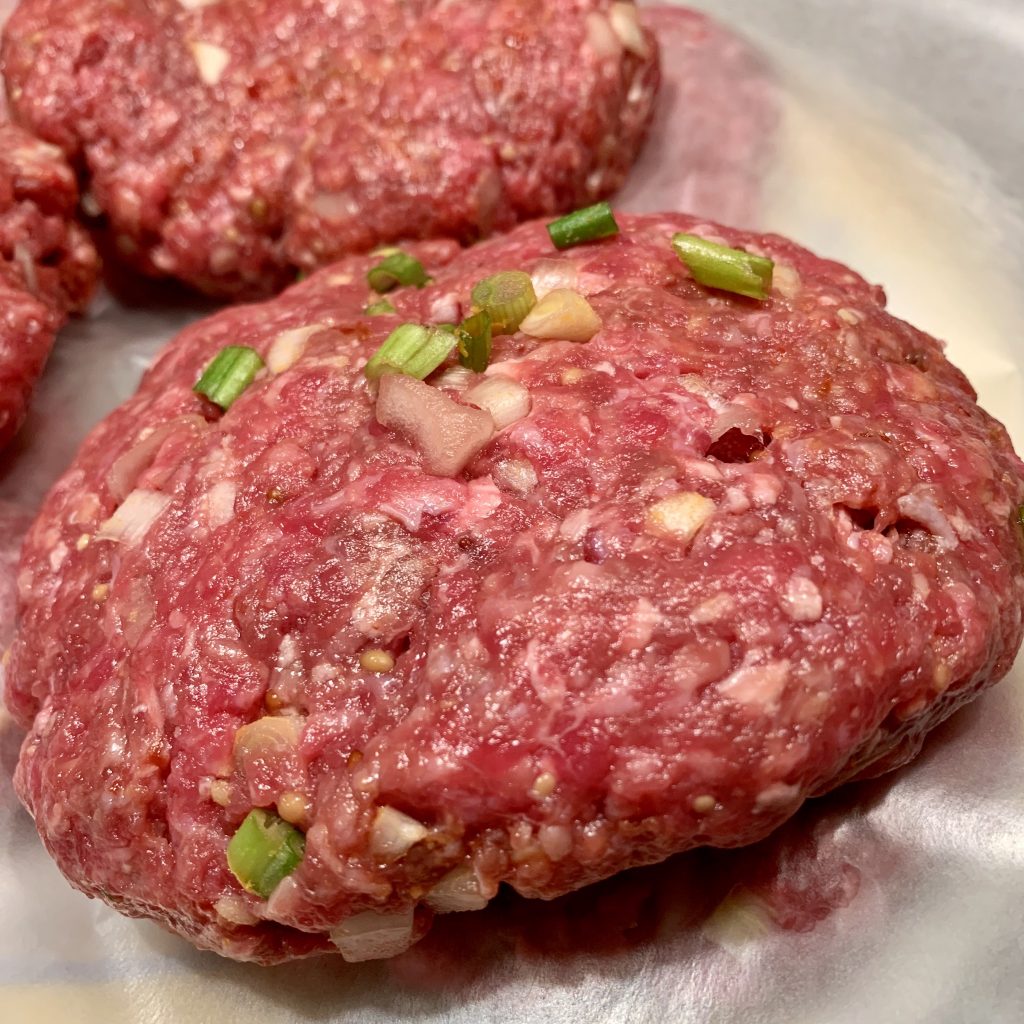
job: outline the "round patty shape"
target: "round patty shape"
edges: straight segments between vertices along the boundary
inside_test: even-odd
[[[890,770],[916,754],[927,731],[1007,671],[1021,640],[1022,550],[1015,516],[1024,496],[1024,467],[939,343],[885,312],[883,291],[790,243],[668,215],[621,218],[621,236],[556,254],[540,222],[467,250],[443,241],[416,248],[434,283],[392,293],[397,315],[365,317],[367,258],[349,257],[264,304],[233,308],[184,330],[148,372],[135,396],[96,428],[50,495],[26,542],[20,576],[20,630],[9,657],[6,698],[13,713],[30,728],[15,782],[50,851],[73,884],[129,913],[154,916],[201,945],[234,957],[272,961],[332,948],[329,932],[350,959],[399,951],[426,928],[431,910],[482,906],[503,880],[528,897],[548,897],[700,844],[732,847],[762,838],[812,796],[846,779]],[[451,479],[430,475],[404,436],[379,426],[362,366],[399,322],[452,322],[467,313],[474,283],[507,269],[531,272],[540,292],[559,284],[585,295],[604,325],[589,342],[538,341],[521,334],[496,339],[489,375],[510,378],[528,389],[531,407]],[[225,862],[228,841],[252,807],[275,809],[305,832],[305,859],[266,899],[245,892]],[[678,230],[771,256],[777,263],[771,299],[759,303],[698,286],[669,245]],[[191,390],[205,365],[227,344],[250,344],[272,363],[223,415]],[[438,373],[429,382],[458,395],[465,373]]]
[[[2,60],[16,118],[65,150],[89,174],[91,201],[109,217],[119,252],[147,273],[175,276],[204,291],[227,296],[256,296],[274,291],[294,278],[295,268],[311,269],[345,254],[402,238],[450,237],[467,242],[524,219],[580,206],[619,187],[638,152],[651,115],[658,76],[655,39],[639,26],[633,4],[600,0],[359,0],[229,0],[180,3],[176,0],[24,0],[5,29]]]
[[[34,385],[43,369],[58,330],[69,312],[84,311],[99,276],[99,259],[86,233],[73,220],[78,198],[76,181],[60,150],[29,135],[23,129],[6,122],[0,108],[0,320],[0,449],[9,441],[23,421]]]

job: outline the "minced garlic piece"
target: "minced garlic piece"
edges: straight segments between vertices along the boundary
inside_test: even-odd
[[[689,543],[715,512],[716,506],[712,500],[696,492],[681,492],[660,500],[648,509],[645,526],[647,532],[655,536]]]

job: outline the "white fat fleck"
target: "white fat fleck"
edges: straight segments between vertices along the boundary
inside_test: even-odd
[[[800,791],[799,786],[776,783],[767,787],[758,794],[755,803],[756,810],[767,810],[787,807],[799,799]]]
[[[202,515],[210,529],[216,529],[232,520],[234,513],[234,506],[236,495],[236,484],[230,480],[222,480],[217,483],[206,492],[202,499]]]
[[[661,612],[649,601],[641,596],[637,601],[631,614],[620,635],[618,642],[618,648],[623,651],[641,650],[649,644],[657,627],[663,619]]]
[[[230,53],[225,49],[218,45],[202,41],[197,41],[189,44],[200,76],[207,85],[214,86],[218,84],[230,61]]]
[[[301,357],[308,341],[311,336],[324,328],[324,324],[316,323],[293,328],[282,332],[275,338],[267,354],[267,367],[272,374],[276,375],[284,372],[296,363]]]
[[[220,0],[178,0],[179,5],[188,10],[195,10],[218,3]]]
[[[783,609],[790,618],[797,622],[814,622],[821,619],[823,611],[823,604],[821,592],[815,583],[806,577],[794,575],[787,582],[785,591],[780,600]]]
[[[690,612],[690,619],[697,624],[708,624],[716,622],[731,615],[735,608],[735,600],[730,594],[722,592],[704,601]]]
[[[857,311],[846,308],[840,308],[837,312],[838,318],[849,326],[858,326],[863,320],[863,316]]]
[[[460,321],[460,306],[458,296],[454,293],[448,293],[433,300],[431,304],[429,316],[431,321],[435,323],[454,323]]]
[[[559,861],[568,855],[572,849],[572,834],[570,829],[563,825],[544,825],[539,830],[538,837],[541,848],[551,861]]]
[[[591,512],[586,509],[580,509],[566,517],[559,529],[559,536],[570,543],[578,543],[583,539],[591,525]]]
[[[746,706],[763,710],[775,706],[784,690],[790,674],[790,662],[786,660],[768,662],[764,664],[747,664],[742,666],[724,680],[717,684],[719,692],[724,696]]]
[[[897,506],[901,514],[928,529],[939,541],[941,546],[949,551],[959,546],[959,539],[948,517],[939,507],[936,501],[927,488],[922,488],[901,497],[897,500]]]
[[[68,555],[68,547],[62,542],[54,547],[50,552],[48,561],[52,570],[55,572],[59,570]]]
[[[635,4],[630,0],[627,2],[616,2],[612,4],[608,15],[613,30],[625,48],[643,59],[649,55],[649,47],[639,22],[637,10]]]
[[[794,411],[798,411],[800,407],[799,402],[793,397],[789,396],[782,399],[783,404]]]

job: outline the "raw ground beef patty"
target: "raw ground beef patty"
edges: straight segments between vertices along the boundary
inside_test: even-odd
[[[524,219],[584,204],[617,189],[636,156],[651,116],[658,76],[654,37],[639,27],[633,4],[603,0],[399,0],[232,0],[180,3],[176,0],[23,0],[4,30],[4,70],[15,116],[82,166],[90,179],[89,204],[107,214],[121,253],[146,272],[177,277],[207,292],[240,296],[266,294],[294,278],[294,272],[397,238],[441,236],[469,240]]]
[[[49,850],[73,884],[130,914],[154,916],[199,944],[234,957],[276,961],[339,945],[350,959],[397,952],[425,930],[432,911],[481,907],[504,880],[526,896],[547,897],[700,844],[735,847],[767,835],[814,793],[907,762],[928,730],[1007,672],[1021,639],[1022,553],[1015,517],[1024,496],[1021,461],[936,341],[886,313],[882,290],[788,242],[671,216],[621,217],[622,235],[557,254],[539,222],[463,252],[453,243],[424,243],[414,250],[435,278],[429,287],[392,292],[397,315],[365,316],[367,258],[348,257],[265,304],[231,309],[186,329],[160,356],[133,398],[97,427],[50,495],[26,542],[20,573],[20,630],[8,660],[6,694],[11,711],[29,728],[15,782]],[[488,375],[526,388],[530,411],[489,441],[456,477],[428,475],[413,445],[379,424],[362,365],[400,322],[452,322],[467,314],[473,283],[507,269],[529,271],[540,294],[558,285],[586,296],[603,325],[590,342],[537,341],[521,333],[496,339]],[[266,900],[246,892],[227,867],[226,844],[253,807],[275,810],[305,833],[305,858]],[[767,254],[777,262],[771,299],[760,303],[698,286],[668,243],[681,230]],[[254,346],[270,364],[224,415],[191,390],[204,367],[227,344]],[[467,374],[445,370],[427,380],[451,412]]]
[[[82,311],[92,294],[100,270],[97,255],[85,232],[72,221],[78,198],[76,181],[60,150],[36,139],[7,121],[0,102],[0,449],[9,441],[22,422],[32,390],[50,352],[57,331],[69,312]]]

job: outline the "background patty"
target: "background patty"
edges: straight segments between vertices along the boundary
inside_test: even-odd
[[[654,37],[638,28],[633,4],[594,0],[380,0],[327,4],[320,0],[255,0],[198,4],[153,0],[126,5],[108,0],[25,0],[12,16],[4,33],[3,62],[15,118],[60,147],[90,175],[90,203],[108,215],[118,251],[146,272],[174,276],[206,291],[230,296],[268,293],[294,278],[294,272],[397,238],[441,236],[470,240],[528,217],[581,205],[615,190],[635,158],[652,112],[658,76]]]
[[[56,332],[69,312],[83,311],[94,289],[99,271],[98,256],[84,231],[72,221],[78,196],[75,180],[59,149],[39,141],[20,128],[6,122],[0,106],[0,322],[0,448],[8,442],[22,422],[34,386],[50,352]]]
[[[409,942],[424,930],[437,884],[455,872],[481,903],[505,880],[525,895],[547,897],[699,844],[737,846],[765,836],[810,796],[849,778],[891,770],[917,753],[925,732],[1007,671],[1021,640],[1022,556],[1016,517],[1024,492],[1021,461],[936,341],[886,313],[882,290],[790,243],[672,216],[623,217],[620,238],[557,254],[536,222],[464,253],[444,242],[417,248],[435,283],[393,294],[397,316],[365,318],[367,259],[348,258],[266,304],[229,310],[184,331],[147,374],[137,395],[96,429],[48,499],[27,540],[20,579],[21,623],[8,668],[7,703],[30,731],[15,780],[48,848],[73,884],[129,913],[156,917],[202,945],[236,957],[272,961],[330,948],[329,931],[365,912]],[[520,269],[587,294],[604,327],[588,344],[499,338],[489,374],[510,376],[529,388],[532,412],[493,440],[456,480],[426,475],[413,448],[377,424],[361,366],[397,322],[458,320],[474,283],[494,270]],[[226,867],[225,844],[251,807],[287,806],[307,835],[305,861],[265,902],[244,892]],[[771,255],[777,264],[771,301],[757,304],[696,285],[668,244],[680,229]],[[292,351],[221,416],[190,390],[202,369],[224,344]],[[692,535],[666,528],[663,503],[693,493],[713,503]],[[297,726],[294,742],[265,746],[236,739],[240,728],[262,720]],[[383,827],[419,835],[402,857],[381,854]],[[389,652],[395,666],[382,674],[362,665],[368,649]],[[120,507],[131,528],[114,542],[101,525]]]

